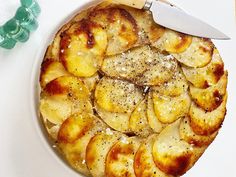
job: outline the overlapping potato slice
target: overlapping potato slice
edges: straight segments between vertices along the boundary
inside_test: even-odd
[[[172,57],[161,54],[157,50],[146,45],[147,46],[143,46],[135,48],[119,55],[107,57],[105,58],[102,66],[102,70],[106,75],[118,78],[123,78],[131,81],[139,85],[154,85],[161,84],[171,79],[174,73],[177,69],[177,61]]]
[[[174,53],[173,56],[180,62],[187,66],[196,68],[205,66],[211,61],[214,48],[214,46],[212,42],[210,40],[196,37],[194,37],[193,36],[191,45],[183,52],[181,53]]]
[[[83,77],[90,77],[94,75],[102,64],[103,59],[107,46],[107,34],[105,30],[100,25],[88,20],[84,19],[71,25],[71,27],[61,35],[60,48],[60,59],[65,67],[68,71],[76,76]]]
[[[98,118],[91,114],[82,114],[78,113],[73,115],[64,121],[60,128],[59,132],[58,133],[58,144],[60,149],[65,156],[65,157],[73,168],[74,168],[85,175],[90,176],[90,173],[87,167],[85,158],[86,152],[86,148],[90,140],[96,133],[100,132],[105,129],[105,124],[101,122]]]
[[[153,133],[153,132],[151,128],[148,123],[147,116],[147,111],[146,113],[147,107],[147,99],[144,99],[136,108],[133,112],[130,117],[129,124],[130,130],[136,134],[137,135],[143,137],[147,137]]]
[[[61,35],[62,33],[70,28],[71,24],[75,23],[82,20],[84,18],[86,18],[88,11],[82,11],[82,12],[73,17],[73,18],[70,22],[63,25],[56,34],[53,41],[52,42],[48,47],[45,55],[45,58],[53,58],[58,61],[59,60],[60,48]]]
[[[224,64],[217,49],[215,47],[213,54],[212,59],[210,63],[204,67],[200,68],[193,68],[185,66],[181,67],[183,68],[183,71],[188,81],[190,81],[195,87],[202,88],[206,88],[209,86],[216,84],[224,73]]]
[[[190,121],[188,117],[184,117],[186,118],[183,118],[180,124],[179,132],[180,134],[181,139],[185,140],[187,143],[192,144],[199,147],[203,146],[207,146],[211,144],[211,143],[215,138],[217,136],[218,132],[216,132],[210,135],[206,136],[196,135],[198,134],[194,133],[190,125]]]
[[[111,127],[116,130],[124,132],[128,132],[129,130],[129,119],[131,114],[139,103],[144,99],[144,97],[141,90],[135,86],[135,85],[125,81],[117,80],[106,77],[103,77],[97,85],[95,91],[95,106],[98,113],[103,120]]]
[[[43,89],[46,85],[46,84],[55,79],[59,77],[64,76],[70,75],[65,69],[63,65],[58,61],[56,61],[53,59],[47,59],[45,60],[44,60],[41,66],[40,81],[41,86]]]
[[[159,133],[160,133],[160,132],[164,127],[166,125],[161,122],[160,121],[156,115],[154,109],[154,105],[152,97],[150,91],[148,94],[147,112],[147,114],[148,122],[150,126],[153,130],[154,132]]]
[[[135,177],[134,169],[133,165],[135,154],[138,149],[140,145],[140,139],[139,139],[136,137],[132,137],[128,138],[124,137],[125,138],[121,138],[116,144],[114,144],[108,153],[106,159],[106,164],[105,169],[106,175],[104,176],[115,177],[122,177],[124,176]]]
[[[183,34],[169,29],[166,29],[164,33],[159,40],[152,41],[152,45],[161,51],[166,51],[170,53],[181,53],[187,50],[187,48],[191,45],[192,41],[192,37],[188,35]]]
[[[131,113],[115,113],[107,111],[99,106],[96,102],[95,104],[95,108],[98,114],[106,124],[110,126],[113,129],[121,132],[126,133],[130,132],[129,121]]]
[[[107,77],[103,77],[97,85],[96,87],[95,94],[95,100],[99,106],[107,111],[121,113],[131,113],[135,108],[138,103],[142,101],[144,97],[142,93],[142,90],[135,86],[135,85],[125,81],[113,79]]]
[[[175,97],[171,97],[159,94],[160,93],[153,92],[153,99],[154,107],[154,111],[158,119],[163,123],[172,123],[181,117],[186,115],[188,112],[191,104],[191,100],[187,92],[184,93],[179,96]]]
[[[82,81],[75,77],[71,76],[62,76],[48,83],[44,89],[44,90],[41,96],[40,105],[40,111],[44,120],[47,120],[55,124],[60,124],[69,116],[74,113],[79,112],[87,112],[92,113],[92,106],[89,99],[90,94],[87,88],[83,83]]]
[[[46,130],[50,136],[49,136],[52,141],[53,139],[54,143],[57,139],[58,132],[60,127],[60,124],[56,124],[52,123],[49,121],[45,119],[43,120],[44,124],[44,125],[46,129]]]
[[[89,18],[90,20],[95,22],[99,24],[105,29],[106,29],[108,38],[108,45],[106,54],[109,55],[113,55],[124,52],[134,46],[134,45],[138,40],[138,30],[136,22],[129,12],[124,9],[117,7],[107,7],[103,9],[96,9],[92,12],[90,13]]]
[[[81,79],[85,84],[90,91],[93,91],[95,89],[96,85],[97,84],[99,80],[99,76],[97,72],[95,75],[94,73],[94,75],[90,77],[82,78]]]
[[[152,155],[152,148],[154,143],[158,136],[154,134],[149,137],[148,138],[146,141],[141,144],[137,152],[136,153],[134,161],[134,168],[136,177],[171,177],[171,175],[168,175],[163,172],[155,165]]]
[[[138,34],[139,40],[138,45],[141,45],[146,44],[151,42],[156,41],[164,34],[165,30],[165,28],[161,26],[154,22],[152,15],[150,11],[141,10],[132,8],[125,6],[120,7],[123,8],[129,12],[134,18],[136,21],[138,29]]]
[[[197,88],[193,86],[190,86],[190,92],[191,96],[196,104],[203,109],[207,111],[212,111],[215,109],[222,103],[224,95],[226,94],[227,80],[227,72],[225,72],[225,73],[218,82],[218,83],[209,87],[205,89]]]
[[[95,135],[90,141],[87,147],[86,152],[86,161],[88,168],[93,176],[100,177],[104,177],[105,175],[105,163],[106,157],[108,153],[111,148],[121,137],[122,136],[126,136],[114,131],[111,131],[109,128],[104,131]]]
[[[173,97],[179,96],[184,93],[187,92],[188,88],[188,83],[181,69],[179,67],[177,71],[178,72],[175,72],[172,78],[173,79],[171,79],[167,81],[163,84],[154,87],[153,86],[151,90],[160,94]]]
[[[210,112],[208,112],[203,109],[199,107],[194,103],[192,103],[189,114],[191,126],[194,132],[199,135],[209,135],[213,133],[219,129],[220,128],[225,117],[226,111],[227,94],[226,94],[223,99],[223,101],[220,106],[216,109]]]
[[[153,158],[155,163],[158,168],[167,174],[175,176],[179,176],[184,174],[195,162],[200,156],[203,153],[204,149],[198,149],[195,147],[182,140],[181,139],[179,135],[179,130],[180,120],[179,120],[174,123],[170,125],[169,125],[160,133],[153,146],[152,151]]]

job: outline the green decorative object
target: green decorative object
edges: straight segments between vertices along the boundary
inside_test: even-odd
[[[11,19],[4,24],[3,29],[6,34],[8,37],[13,39],[19,42],[26,42],[29,38],[29,31],[21,26],[17,20],[13,18],[14,19]]]
[[[17,42],[21,42],[21,43],[25,42],[29,39],[30,35],[30,31],[31,32],[37,29],[38,25],[37,18],[39,15],[41,11],[39,4],[34,0],[21,0],[21,5],[17,10],[14,17],[8,20],[4,25],[0,26],[0,47],[7,49],[13,49]]]
[[[14,47],[16,43],[16,41],[14,39],[7,37],[2,27],[0,27],[0,46],[6,49],[10,49],[14,48]]]
[[[21,5],[29,9],[33,13],[35,17],[38,17],[39,13],[40,15],[41,10],[39,4],[34,0],[21,0]]]
[[[38,25],[37,21],[32,13],[26,8],[22,6],[18,8],[16,13],[15,15],[15,19],[19,21],[21,26],[24,28],[28,29],[29,31],[33,31],[37,29]]]

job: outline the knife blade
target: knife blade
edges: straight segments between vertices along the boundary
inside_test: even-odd
[[[199,19],[188,14],[179,8],[165,1],[161,0],[113,0],[120,3],[121,4],[127,5],[135,8],[149,10],[152,12],[154,21],[158,24],[160,25],[179,32],[199,37],[209,38],[213,39],[226,40],[230,39],[229,37],[217,29]]]

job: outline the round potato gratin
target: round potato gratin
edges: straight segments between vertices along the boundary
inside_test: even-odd
[[[182,34],[155,24],[149,11],[139,10],[106,2],[80,13],[61,28],[48,48],[41,66],[40,83],[41,87],[40,104],[39,108],[44,125],[51,140],[56,146],[58,150],[71,167],[85,176],[104,177],[172,177],[184,175],[196,162],[216,137],[225,117],[227,97],[227,73],[224,69],[224,64],[218,51],[211,40]]]

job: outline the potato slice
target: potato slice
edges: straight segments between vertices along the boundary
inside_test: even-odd
[[[130,132],[129,121],[131,114],[132,113],[115,113],[107,111],[102,108],[96,103],[94,104],[96,111],[103,121],[113,129],[124,133],[128,133]]]
[[[169,29],[166,29],[164,33],[160,39],[152,42],[152,45],[158,49],[162,51],[166,51],[170,53],[181,53],[187,50],[187,48],[191,45],[192,41],[192,37],[188,35],[183,34]]]
[[[44,120],[47,120],[54,124],[58,125],[59,124],[60,125],[67,117],[76,112],[87,112],[92,113],[92,106],[90,102],[88,101],[77,101],[75,102],[70,100],[64,95],[60,96],[53,96],[42,98],[40,101],[40,112]]]
[[[209,135],[215,132],[220,128],[225,117],[226,111],[227,94],[226,94],[223,99],[223,101],[220,106],[216,109],[210,112],[208,112],[203,109],[202,109],[199,107],[194,103],[192,103],[189,114],[190,118],[191,126],[194,132],[199,135]]]
[[[209,87],[205,89],[197,88],[193,86],[190,86],[190,92],[191,96],[196,104],[203,109],[207,111],[212,111],[218,107],[222,103],[224,95],[226,94],[227,80],[227,72],[225,72],[225,73],[218,82],[218,83]]]
[[[129,121],[131,114],[139,103],[144,99],[144,97],[140,89],[138,88],[133,84],[126,82],[127,81],[115,80],[107,77],[103,77],[97,85],[95,91],[95,108],[100,117],[112,128],[119,131],[124,132],[130,132]]]
[[[134,169],[133,165],[134,159],[135,154],[138,149],[140,145],[140,141],[138,138],[134,137],[126,138],[125,137],[121,139],[115,144],[114,144],[108,153],[106,159],[106,164],[105,168],[106,176],[112,177],[113,176],[120,177],[124,176],[135,177]]]
[[[195,133],[193,131],[190,125],[190,121],[188,117],[184,117],[186,118],[183,118],[180,124],[179,132],[180,134],[180,138],[187,142],[187,143],[192,144],[199,147],[205,146],[209,146],[213,140],[214,140],[218,133],[219,132],[216,132],[208,136],[204,136],[198,135]]]
[[[151,94],[151,92],[149,92],[148,95],[147,111],[147,114],[148,122],[150,126],[153,130],[154,132],[159,133],[160,133],[163,128],[164,128],[164,126],[166,125],[161,122],[160,121],[156,115],[154,109],[154,105],[153,100]]]
[[[191,100],[187,92],[181,95],[176,97],[172,97],[161,95],[155,92],[153,92],[153,97],[154,109],[155,113],[159,120],[163,123],[172,123],[181,117],[186,115],[188,112],[191,104]]]
[[[123,8],[129,12],[134,18],[135,19],[137,24],[138,30],[139,41],[138,44],[146,44],[151,42],[152,41],[156,41],[164,34],[165,30],[165,28],[161,26],[154,22],[153,17],[150,11],[141,10],[132,8],[126,6],[122,6],[122,8]]]
[[[152,148],[154,143],[157,138],[157,135],[151,135],[146,141],[141,144],[137,152],[136,153],[134,161],[134,168],[136,177],[170,177],[173,175],[168,175],[163,172],[155,165],[152,155]]]
[[[181,67],[183,68],[183,71],[188,81],[190,81],[195,87],[202,88],[206,88],[217,83],[224,74],[224,64],[217,49],[215,47],[213,54],[212,59],[210,63],[204,67],[200,68],[193,68],[185,66]]]
[[[58,124],[54,124],[50,122],[47,120],[42,120],[44,121],[44,125],[48,134],[49,134],[49,138],[52,140],[54,141],[52,142],[56,142],[58,134],[59,128],[60,130],[60,125]]]
[[[178,67],[178,71],[174,73],[174,74],[171,80],[168,81],[163,84],[153,87],[152,88],[153,91],[163,95],[174,97],[179,96],[184,93],[187,92],[188,88],[188,83],[181,69],[179,68]]]
[[[123,113],[129,113],[133,112],[133,111],[139,102],[140,103],[144,98],[144,97],[141,90],[133,84],[130,83],[125,81],[117,80],[106,77],[103,77],[97,85],[96,87],[95,94],[95,101],[99,106],[105,110],[110,112]]]
[[[104,177],[105,175],[105,162],[106,156],[113,145],[121,138],[122,134],[114,131],[111,131],[108,127],[106,130],[102,132],[95,135],[90,141],[87,147],[86,152],[86,161],[88,168],[93,176],[100,177]]]
[[[157,167],[161,170],[167,174],[175,176],[179,176],[184,174],[195,162],[201,155],[203,153],[204,149],[199,149],[195,147],[180,139],[179,134],[179,130],[180,120],[179,120],[174,123],[166,127],[160,134],[157,139],[154,143],[152,150],[152,153],[154,161]]]
[[[123,78],[137,84],[142,86],[145,85],[154,85],[161,84],[167,81],[172,78],[174,72],[177,71],[177,61],[172,57],[161,54],[157,50],[146,45],[147,46],[138,47],[128,51],[119,55],[107,57],[104,60],[102,67],[102,71],[107,75],[113,77],[119,78]]]
[[[209,40],[201,38],[194,37],[193,36],[191,45],[183,52],[181,53],[174,53],[173,56],[180,62],[187,66],[196,68],[205,66],[211,61],[213,53],[214,47],[213,43]]]
[[[148,123],[147,116],[147,111],[146,113],[147,107],[147,99],[144,99],[136,108],[132,114],[131,115],[129,122],[130,130],[136,134],[137,135],[143,137],[147,137],[153,133],[152,129],[151,128]]]
[[[95,88],[97,83],[98,83],[99,79],[99,76],[97,72],[96,74],[90,77],[82,78],[81,79],[85,84],[90,91],[94,91]]]
[[[138,40],[138,30],[136,22],[129,12],[124,9],[116,7],[107,7],[107,8],[95,10],[90,13],[89,18],[90,20],[95,22],[99,24],[104,28],[106,29],[108,38],[108,45],[106,54],[109,55],[113,55],[124,52],[134,46],[134,45]]]
[[[65,67],[68,71],[76,76],[83,77],[90,77],[94,75],[102,64],[103,59],[107,46],[107,34],[105,30],[99,25],[95,23],[88,20],[83,19],[83,20],[73,24],[69,29],[61,34],[62,38],[60,42],[60,59]]]
[[[62,76],[66,76],[70,75],[65,69],[63,65],[58,61],[56,61],[53,59],[48,59],[44,60],[41,66],[40,81],[41,87],[43,88],[51,81],[57,78]]]
[[[67,117],[76,112],[85,112],[92,113],[92,106],[89,99],[90,94],[86,86],[79,79],[72,76],[63,76],[54,80],[47,84],[45,88],[41,97],[40,104],[40,113],[41,113],[44,120],[47,120],[55,124],[61,124]]]
[[[56,34],[53,41],[49,46],[45,55],[46,58],[52,58],[58,61],[59,59],[60,48],[61,34],[65,31],[70,28],[71,24],[72,24],[81,20],[84,18],[86,18],[88,11],[86,10],[87,11],[83,11],[75,16],[73,18],[69,23],[67,23],[61,27],[57,33]]]
[[[101,132],[104,128],[105,130],[105,125],[96,117],[91,114],[74,114],[63,122],[62,126],[60,128],[58,135],[58,143],[60,149],[65,156],[67,160],[74,169],[85,175],[90,176],[91,176],[86,164],[85,156],[86,154],[86,148],[90,140],[96,133]]]

